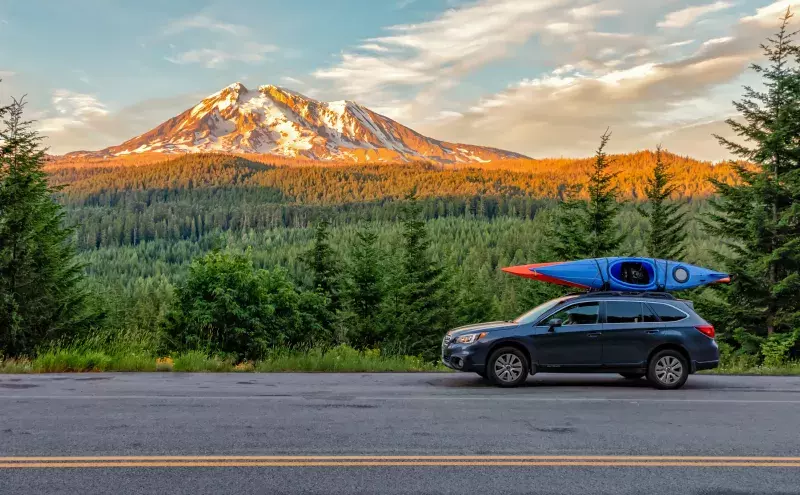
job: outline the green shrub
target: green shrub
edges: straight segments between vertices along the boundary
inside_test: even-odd
[[[777,367],[786,364],[789,352],[794,346],[800,336],[800,329],[790,333],[775,333],[768,337],[760,346],[760,351],[763,358],[763,365],[769,367]]]
[[[324,298],[315,294],[298,292],[283,271],[256,270],[248,257],[215,251],[192,262],[186,281],[176,290],[176,303],[166,318],[165,329],[170,351],[205,351],[202,355],[234,355],[240,360],[258,359],[264,356],[269,348],[277,346],[313,345],[313,337],[319,333],[318,319],[312,315],[314,307],[324,305]]]

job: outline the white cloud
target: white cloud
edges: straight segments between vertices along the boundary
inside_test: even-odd
[[[558,33],[571,28],[566,6],[571,2],[567,0],[482,0],[475,3],[446,11],[432,20],[416,24],[392,26],[388,28],[389,35],[366,40],[364,44],[372,54],[343,53],[338,65],[313,72],[315,77],[335,83],[342,92],[358,97],[369,97],[394,86],[434,85],[443,84],[489,62],[508,55],[511,49],[523,45],[535,32],[546,32],[547,24]]]
[[[369,51],[386,53],[392,51],[388,48],[380,45],[376,43],[367,43],[359,46],[361,49]]]
[[[705,159],[718,160],[729,156],[726,150],[718,145],[711,133],[732,136],[724,120],[735,112],[729,101],[740,98],[742,85],[757,85],[757,76],[745,69],[762,55],[759,44],[776,29],[781,8],[771,8],[768,22],[753,22],[756,16],[747,17],[719,32],[724,35],[704,41],[672,39],[661,34],[618,41],[631,49],[619,49],[617,58],[603,64],[601,54],[611,54],[600,42],[602,37],[587,43],[588,36],[581,36],[572,46],[598,45],[586,50],[574,51],[571,58],[560,57],[561,65],[548,73],[525,79],[503,91],[483,97],[459,118],[419,120],[418,131],[442,139],[504,148],[535,156],[580,156],[590,154],[603,130],[610,126],[614,133],[610,151],[623,152],[652,147],[661,142],[672,151]],[[666,59],[667,49],[694,44],[700,45],[698,50],[676,58],[673,50]],[[636,49],[636,43],[645,44]]]
[[[614,132],[613,151],[627,151],[652,147],[663,139],[666,145],[670,143],[664,136],[696,121],[691,101],[702,100],[709,90],[734,78],[748,62],[745,57],[731,56],[722,58],[685,60],[670,64],[647,63],[624,69],[614,70],[600,76],[576,75],[551,75],[523,81],[510,89],[483,99],[462,117],[424,123],[420,127],[421,131],[438,138],[510,149],[538,157],[551,156],[582,156],[590,154],[603,130],[610,126]],[[681,144],[687,144],[687,135],[682,133]],[[717,159],[724,153],[717,147]],[[676,107],[687,111],[676,112]]]
[[[448,110],[443,110],[439,112],[439,113],[428,118],[428,120],[435,121],[451,119],[456,118],[463,117],[463,114],[459,112]]]
[[[625,33],[603,32],[592,31],[585,34],[589,37],[598,38],[625,40],[634,38],[634,35],[629,33]]]
[[[774,25],[781,16],[786,13],[787,9],[791,9],[796,14],[800,8],[800,3],[796,0],[780,0],[761,8],[759,8],[754,15],[745,17],[741,20],[745,22],[766,22]]]
[[[620,15],[623,11],[616,9],[604,9],[599,2],[595,4],[573,8],[569,12],[571,16],[580,19],[586,19],[602,17],[611,17]]]
[[[154,123],[162,122],[189,108],[206,95],[189,94],[146,100],[117,111],[111,111],[94,97],[59,89],[53,96],[53,100],[59,99],[58,106],[66,111],[62,114],[55,110],[38,117],[38,130],[46,136],[46,143],[53,153],[59,154],[79,150],[94,150],[119,144],[154,127]]]
[[[169,57],[165,57],[169,62],[180,65],[193,64],[200,64],[207,68],[220,68],[231,62],[240,62],[252,64],[257,64],[266,60],[266,54],[277,51],[277,47],[273,45],[268,45],[250,42],[244,44],[241,48],[235,51],[216,48],[209,48],[195,49],[180,53],[175,56]]]
[[[51,102],[56,115],[39,120],[39,130],[46,133],[62,130],[69,125],[81,126],[88,120],[108,115],[108,108],[93,95],[74,92],[64,89],[57,89],[53,93]]]
[[[685,27],[693,23],[701,17],[706,15],[712,13],[727,9],[733,6],[732,2],[722,1],[718,1],[714,3],[700,6],[690,7],[677,11],[668,14],[663,21],[658,23],[658,27],[667,28],[680,28]]]
[[[711,46],[711,45],[727,43],[733,40],[733,37],[719,37],[721,38],[716,38],[708,40],[704,42],[703,41],[703,46]]]
[[[106,115],[108,111],[105,105],[98,100],[94,95],[73,92],[65,89],[58,89],[53,92],[52,102],[54,107],[59,114],[66,115],[70,115],[81,118],[98,115]]]
[[[301,80],[288,76],[283,76],[282,78],[281,76],[281,81],[287,83],[287,84],[300,85],[305,85],[305,83]]]
[[[163,30],[163,34],[168,36],[178,34],[189,30],[198,29],[230,34],[238,36],[248,35],[251,31],[248,27],[236,24],[224,23],[202,14],[196,14],[190,16],[175,20],[169,23]]]
[[[685,41],[674,42],[666,45],[666,47],[671,48],[684,46],[689,45],[695,42],[695,40],[683,40]]]
[[[567,22],[556,22],[545,25],[545,29],[549,31],[558,34],[566,34],[571,32],[575,32],[580,31],[581,25]]]

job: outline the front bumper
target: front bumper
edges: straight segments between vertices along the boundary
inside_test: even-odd
[[[483,372],[485,369],[485,352],[483,352],[475,346],[451,345],[442,349],[442,363],[449,368],[459,371],[472,372]]]

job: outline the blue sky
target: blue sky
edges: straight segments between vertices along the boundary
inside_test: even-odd
[[[741,84],[756,82],[746,66],[759,58],[758,43],[776,27],[778,14],[791,4],[800,9],[800,0],[336,0],[139,1],[115,0],[0,0],[0,99],[27,93],[29,114],[37,119],[54,152],[103,148],[143,132],[236,80],[248,86],[278,84],[322,100],[353,99],[433,137],[504,148],[537,156],[581,156],[590,154],[599,135],[610,125],[614,152],[650,148],[660,143],[677,152],[715,160],[726,156],[710,135],[725,130],[722,121],[732,113],[731,100],[739,96]]]

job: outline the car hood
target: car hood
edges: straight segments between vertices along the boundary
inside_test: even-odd
[[[495,322],[482,323],[462,326],[449,331],[448,335],[454,336],[474,332],[489,332],[503,330],[519,326],[516,323],[507,321],[497,321]]]

